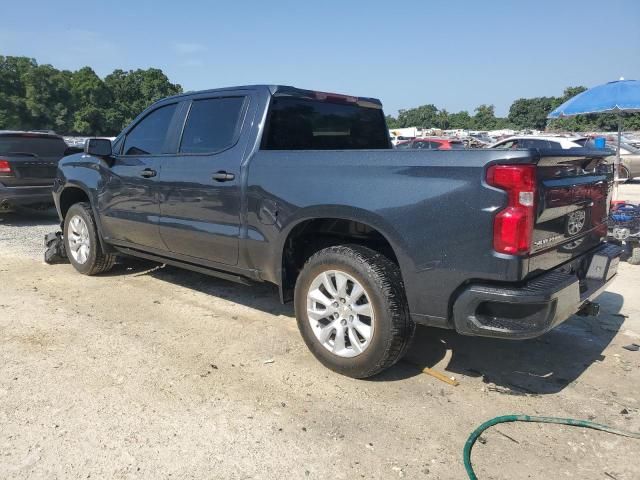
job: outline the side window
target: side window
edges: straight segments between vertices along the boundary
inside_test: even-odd
[[[421,141],[417,141],[413,143],[413,148],[420,149],[429,149],[429,142]]]
[[[437,142],[429,142],[429,148],[432,149],[440,149],[442,146],[443,145]]]
[[[498,145],[496,148],[502,148],[509,149],[522,148],[522,141],[518,142],[518,140],[510,140]]]
[[[552,141],[548,141],[548,148],[555,149],[560,149],[562,148],[560,143],[558,142]]]
[[[228,97],[224,98],[215,98],[193,101],[189,113],[182,137],[179,152],[184,153],[212,153],[232,146],[236,142],[241,115],[246,97]]]
[[[165,153],[163,150],[171,121],[176,109],[177,104],[171,104],[159,108],[153,111],[142,119],[126,136],[123,152],[124,155],[155,155]]]

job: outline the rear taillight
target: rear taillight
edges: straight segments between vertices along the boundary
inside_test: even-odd
[[[10,163],[6,160],[0,158],[0,174],[9,174],[12,172]]]
[[[356,103],[359,98],[351,96],[322,92],[318,92],[314,92],[314,96],[317,100],[324,101],[330,101],[340,103]]]
[[[487,171],[486,181],[489,185],[506,191],[508,196],[508,203],[506,207],[497,213],[494,219],[494,230],[493,241],[495,252],[514,255],[524,254],[530,252],[535,216],[536,178],[536,165],[493,165]]]

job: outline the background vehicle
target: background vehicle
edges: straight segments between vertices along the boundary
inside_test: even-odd
[[[625,179],[632,180],[636,177],[640,177],[640,148],[637,148],[629,144],[622,143],[620,149],[620,159],[621,163],[620,168],[620,178]],[[610,149],[615,149],[617,145],[610,145]]]
[[[396,145],[396,149],[430,149],[441,150],[460,149],[464,149],[465,147],[463,142],[459,140],[435,138],[416,138],[405,142],[401,142]]]
[[[196,92],[163,99],[147,109],[113,141],[89,139],[84,154],[62,159],[53,191],[71,264],[88,276],[109,270],[118,254],[133,255],[241,282],[268,281],[278,285],[282,301],[294,300],[299,329],[310,350],[324,365],[343,374],[358,378],[374,375],[397,361],[407,349],[417,323],[455,329],[461,334],[523,339],[540,335],[584,307],[614,278],[621,249],[605,243],[612,171],[600,152],[586,149],[544,156],[538,150],[393,150],[379,100],[303,90],[284,86],[254,86]]]
[[[0,211],[10,210],[14,206],[22,206],[53,205],[53,200],[51,190],[56,173],[58,161],[66,154],[70,152],[62,137],[50,132],[0,131]]]
[[[568,137],[546,136],[512,136],[493,144],[488,148],[501,148],[510,149],[531,148],[554,149],[563,149],[580,148],[584,147],[583,140],[589,140],[585,137]]]
[[[609,237],[612,242],[625,246],[629,251],[627,262],[634,265],[640,265],[640,205],[624,202],[626,201],[615,201],[611,210],[609,228]]]

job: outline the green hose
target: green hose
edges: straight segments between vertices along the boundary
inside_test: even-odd
[[[465,444],[463,452],[463,459],[465,468],[470,480],[478,480],[471,464],[471,452],[474,444],[480,435],[487,429],[493,426],[501,423],[516,422],[529,422],[559,424],[593,429],[617,435],[631,438],[640,439],[640,433],[631,432],[584,420],[578,420],[567,418],[518,415],[505,415],[496,417],[482,424],[472,432]]]

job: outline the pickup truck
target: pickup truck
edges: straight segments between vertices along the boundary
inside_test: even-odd
[[[453,329],[461,334],[518,339],[539,336],[578,312],[594,314],[597,304],[590,303],[615,276],[621,249],[605,242],[612,185],[612,167],[604,161],[602,150],[577,149],[561,150],[393,150],[381,104],[377,99],[318,92],[283,86],[247,86],[189,93],[160,100],[143,112],[112,142],[101,139],[88,139],[83,153],[65,157],[59,165],[53,192],[69,260],[78,272],[89,276],[110,270],[119,255],[139,257],[244,283],[269,281],[278,286],[282,302],[293,301],[300,333],[312,353],[328,368],[357,379],[372,376],[393,365],[407,350],[417,324]]]

